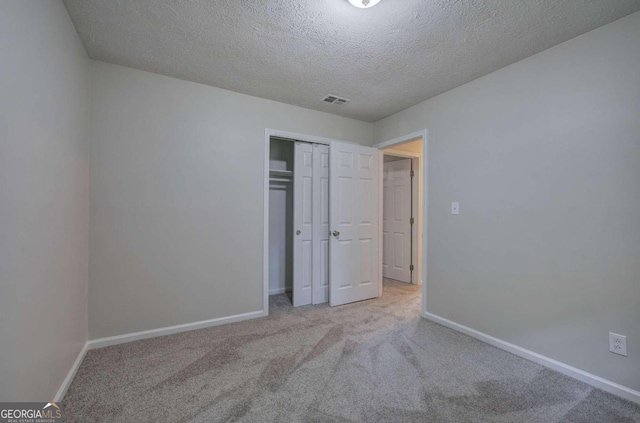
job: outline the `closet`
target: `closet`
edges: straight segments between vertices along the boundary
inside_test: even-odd
[[[291,298],[293,286],[293,174],[294,146],[292,142],[284,140],[272,139],[270,143],[269,182],[269,295],[282,294],[286,293]]]
[[[380,201],[383,186],[380,153],[374,148],[341,141],[311,142],[290,139],[268,134],[267,142],[268,156],[268,194],[264,212],[268,214],[267,267],[265,282],[270,295],[285,294],[294,307],[329,302],[331,307],[380,296],[382,286],[382,254],[380,246],[382,235]]]
[[[329,145],[324,145],[278,138],[270,138],[269,183],[269,295],[285,293],[295,307],[304,305],[325,303],[329,300],[329,277],[328,273],[329,251]]]

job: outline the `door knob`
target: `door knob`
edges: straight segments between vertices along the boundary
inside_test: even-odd
[[[300,229],[299,231],[298,229],[296,232],[296,235],[300,235],[301,233]]]
[[[339,238],[340,232],[338,231],[334,230],[332,234],[333,236],[337,238],[338,236]]]

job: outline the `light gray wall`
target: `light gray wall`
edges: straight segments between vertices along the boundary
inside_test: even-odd
[[[207,86],[99,62],[92,62],[91,172],[89,328],[92,339],[262,310],[263,292],[263,222],[265,127],[370,144],[373,125],[367,123],[244,95]]]
[[[51,401],[87,340],[88,218],[88,153],[87,149],[89,60],[61,1],[1,1],[0,18],[0,401]]]
[[[631,388],[640,389],[640,12],[629,16],[375,123],[374,135],[380,142],[425,128],[429,129],[428,290],[428,311]],[[608,331],[628,335],[628,358],[608,352]],[[461,215],[450,216],[450,202],[460,201]]]

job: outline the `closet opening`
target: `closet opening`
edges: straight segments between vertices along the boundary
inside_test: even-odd
[[[269,219],[268,223],[269,277],[268,293],[270,305],[282,310],[306,305],[327,303],[329,299],[328,264],[329,224],[328,192],[329,184],[329,145],[309,142],[294,139],[271,136],[269,142]]]
[[[381,296],[383,288],[382,255],[382,236],[383,156],[379,148],[349,142],[265,128],[264,178],[264,210],[263,311],[268,316],[271,306],[283,305],[292,309],[299,306],[325,304],[334,307]],[[406,142],[394,140],[381,148]]]
[[[269,296],[274,298],[272,300],[285,307],[293,304],[293,183],[293,165],[294,143],[287,140],[272,138],[270,142],[269,183]]]

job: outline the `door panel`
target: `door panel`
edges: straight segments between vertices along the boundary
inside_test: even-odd
[[[334,306],[367,299],[379,296],[380,261],[379,210],[379,153],[376,149],[347,143],[333,142],[330,151],[330,180],[329,203],[331,231],[337,231],[330,238],[329,264],[330,282],[330,305]]]
[[[293,289],[293,303],[294,307],[311,304],[314,268],[313,263],[314,254],[313,247],[313,212],[314,208],[313,201],[313,147],[311,143],[295,142],[294,169],[294,214]]]
[[[312,279],[313,283],[312,302],[314,304],[326,303],[329,299],[329,277],[328,273],[329,265],[328,257],[329,251],[329,146],[317,144],[313,144],[313,242],[313,274]]]
[[[389,278],[409,283],[411,282],[411,226],[410,222],[411,214],[411,159],[407,159],[384,163],[383,184],[383,214],[383,276]]]

